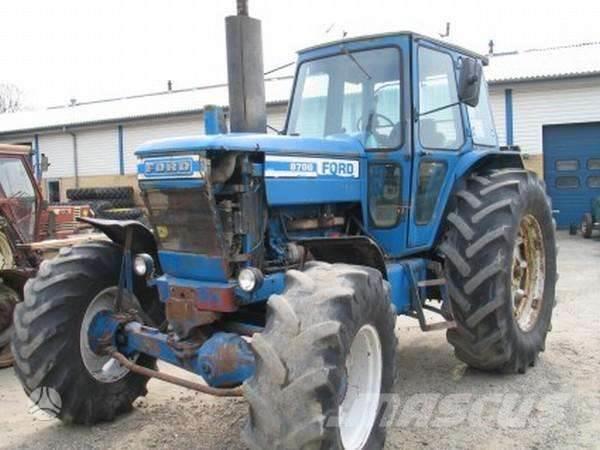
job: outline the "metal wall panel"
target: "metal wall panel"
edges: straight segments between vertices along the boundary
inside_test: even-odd
[[[70,135],[63,133],[54,133],[50,134],[39,134],[39,142],[40,152],[44,154],[48,157],[50,165],[48,171],[43,174],[44,178],[70,177],[75,176],[73,156],[73,141]]]
[[[109,128],[88,129],[76,132],[78,148],[78,156],[79,176],[106,175],[119,174],[118,140],[117,129],[116,125]]]
[[[504,89],[490,86],[490,107],[491,107],[498,138],[499,144],[501,146],[506,145],[506,132],[505,109],[505,100]]]
[[[123,136],[125,169],[125,173],[136,173],[136,158],[134,154],[138,146],[147,141],[151,140],[182,136],[196,135],[204,133],[204,127],[202,114],[166,119],[158,119],[148,120],[138,123],[127,123],[123,124]]]

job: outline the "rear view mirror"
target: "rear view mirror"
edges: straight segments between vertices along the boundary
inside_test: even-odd
[[[479,99],[480,88],[482,79],[482,66],[477,60],[470,58],[463,58],[460,70],[458,92],[459,100],[464,103],[472,107],[477,106]]]

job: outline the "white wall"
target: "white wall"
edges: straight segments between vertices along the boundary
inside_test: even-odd
[[[204,128],[202,113],[193,115],[166,119],[157,119],[145,120],[138,123],[124,123],[123,128],[125,173],[136,173],[136,161],[135,152],[138,146],[147,141],[156,139],[203,134]]]
[[[47,156],[50,164],[48,171],[44,174],[44,178],[71,177],[75,175],[73,156],[73,143],[72,138],[69,134],[61,133],[53,133],[49,134],[39,134],[39,151]]]
[[[285,124],[287,109],[287,105],[281,105],[279,106],[272,106],[268,108],[267,124],[281,131],[284,128]],[[268,130],[269,134],[273,132],[272,130]]]
[[[498,138],[500,146],[506,145],[506,132],[505,109],[505,101],[504,88],[498,88],[490,86],[489,92],[490,98],[490,107],[491,107]]]
[[[115,125],[109,128],[105,128],[77,131],[78,160],[79,176],[108,175],[119,174],[118,134]]]
[[[512,89],[513,107],[513,128],[514,144],[519,145],[523,153],[537,154],[542,153],[542,129],[543,125],[589,122],[600,122],[600,78],[592,78],[520,83],[491,86],[492,103],[499,135],[503,137],[501,146],[505,143],[504,122],[504,89]]]

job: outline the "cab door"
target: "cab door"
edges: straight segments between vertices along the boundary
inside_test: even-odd
[[[366,159],[363,171],[367,175],[365,184],[363,218],[370,236],[374,238],[388,256],[399,256],[406,251],[408,232],[408,210],[410,198],[411,162],[411,149],[412,131],[410,125],[411,106],[410,99],[410,41],[407,36],[395,37],[383,48],[389,61],[393,58],[397,61],[396,78],[374,84],[372,91],[375,98],[373,111],[364,111],[365,117],[371,116],[376,128],[377,139],[366,140]],[[377,140],[381,143],[387,140],[388,144],[386,148],[377,145]]]
[[[465,107],[458,102],[457,84],[459,57],[453,52],[423,40],[414,40],[412,53],[413,107],[415,116],[413,122],[413,146],[414,150],[411,189],[410,225],[408,236],[408,248],[415,251],[432,245],[453,183],[454,170],[460,154],[467,149],[467,137],[465,133]]]

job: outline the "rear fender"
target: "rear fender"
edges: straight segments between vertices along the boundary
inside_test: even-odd
[[[485,170],[507,168],[517,168],[522,169],[524,166],[521,153],[513,151],[501,151],[479,152],[473,151],[463,156],[458,163],[456,169],[456,181],[472,172]]]
[[[458,163],[456,168],[454,182],[452,188],[452,192],[448,198],[444,209],[444,213],[436,230],[433,248],[437,247],[443,231],[445,219],[455,206],[453,202],[454,197],[453,194],[462,188],[464,184],[464,179],[473,173],[487,171],[495,169],[505,169],[509,168],[522,169],[524,168],[521,152],[513,151],[505,151],[495,150],[486,152],[470,152],[463,156]]]

